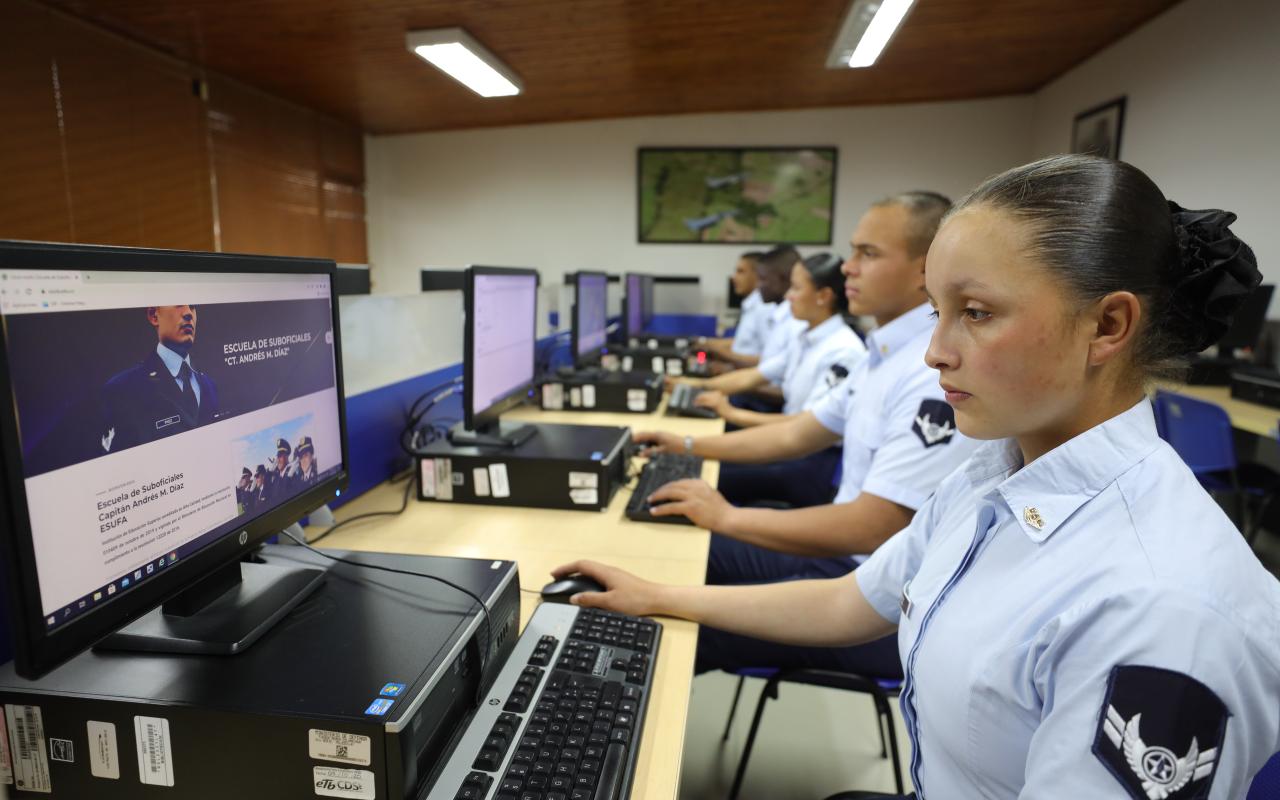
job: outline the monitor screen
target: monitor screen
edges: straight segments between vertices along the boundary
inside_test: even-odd
[[[574,321],[575,351],[576,361],[589,360],[603,349],[606,343],[607,329],[607,295],[608,277],[603,273],[578,273],[576,279],[575,317]]]
[[[644,301],[643,276],[636,273],[627,273],[624,303],[626,334],[630,336],[637,336],[644,330]]]
[[[1253,348],[1258,345],[1266,319],[1266,315],[1274,292],[1274,285],[1263,284],[1258,286],[1246,296],[1233,315],[1231,326],[1218,342],[1219,352],[1229,356],[1234,349]]]
[[[267,259],[94,248],[70,248],[64,257],[47,245],[37,265],[24,269],[22,248],[0,249],[0,314],[3,318],[4,382],[9,388],[18,464],[5,472],[9,504],[28,518],[34,589],[45,635],[112,618],[106,609],[147,588],[225,539],[249,539],[240,532],[344,471],[340,375],[336,357],[331,262]],[[275,263],[311,272],[249,272]],[[94,269],[99,252],[111,257],[111,267]],[[14,539],[27,535],[21,523]]]
[[[654,289],[655,281],[653,276],[645,275],[642,279],[642,324],[647,329],[651,325],[654,314]]]
[[[469,358],[472,369],[470,391],[471,400],[469,411],[473,420],[480,417],[516,392],[533,383],[535,366],[537,274],[531,271],[490,272],[485,268],[473,268],[473,319],[469,321],[472,337]]]

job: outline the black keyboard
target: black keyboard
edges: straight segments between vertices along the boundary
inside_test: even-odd
[[[649,619],[555,603],[542,603],[535,611],[485,700],[474,716],[425,800],[617,800],[629,797],[662,626]]]
[[[667,404],[666,415],[674,416],[698,417],[715,419],[719,416],[715,411],[694,405],[694,399],[704,391],[687,383],[676,383],[673,387]]]
[[[656,455],[645,464],[638,479],[637,484],[626,506],[625,515],[630,519],[637,521],[683,524],[693,524],[688,518],[682,515],[662,516],[654,516],[649,513],[648,496],[662,486],[670,482],[687,478],[701,478],[703,459],[699,457],[664,453]]]

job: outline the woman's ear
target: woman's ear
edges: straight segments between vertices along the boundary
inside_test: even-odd
[[[1109,293],[1095,303],[1090,311],[1089,323],[1092,327],[1089,348],[1088,362],[1090,366],[1100,366],[1112,360],[1126,348],[1131,346],[1138,333],[1142,315],[1141,303],[1133,293],[1126,291]]]

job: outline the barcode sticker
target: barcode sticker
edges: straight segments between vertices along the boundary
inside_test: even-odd
[[[594,408],[596,404],[596,387],[592,384],[586,384],[582,386],[582,404],[584,408]]]
[[[140,780],[143,784],[174,787],[174,774],[169,725],[167,719],[150,717],[134,716],[134,722]]]
[[[664,359],[660,356],[653,356],[651,359],[651,371],[660,374],[664,372]]]
[[[560,383],[547,383],[542,386],[542,406],[544,410],[562,410],[564,406],[564,385]]]
[[[639,388],[627,389],[627,406],[630,411],[637,412],[645,412],[647,405],[647,393],[645,389]]]
[[[570,406],[573,408],[579,408],[582,404],[582,388],[575,386],[570,388],[569,399],[570,397]]]
[[[448,501],[453,501],[453,477],[451,459],[438,457],[435,461],[435,496],[437,500]]]
[[[490,495],[490,489],[488,473],[486,467],[477,467],[472,469],[475,496],[480,497],[486,497]]]
[[[592,472],[570,471],[568,477],[569,488],[598,488],[599,482],[599,478],[597,474]]]
[[[334,761],[365,766],[371,765],[371,738],[363,735],[316,729],[309,729],[309,753],[312,759]]]
[[[621,370],[627,372],[632,371],[634,361],[632,356],[627,355],[622,358]]]
[[[436,494],[435,489],[436,485],[435,470],[435,463],[433,459],[423,458],[420,463],[420,476],[419,485],[422,498],[435,498]]]
[[[91,769],[91,773],[94,777],[118,780],[120,778],[119,755],[117,740],[116,727],[114,723],[94,721],[87,721],[88,741],[88,758]]]
[[[5,712],[13,762],[14,780],[17,790],[33,792],[52,793],[41,708],[33,706],[5,705]]]
[[[9,737],[7,731],[7,725],[0,725],[0,784],[12,785],[13,781],[13,769],[9,743]]]
[[[505,463],[493,463],[488,466],[490,485],[493,497],[498,498],[505,498],[510,496],[511,492],[508,476],[507,467]]]

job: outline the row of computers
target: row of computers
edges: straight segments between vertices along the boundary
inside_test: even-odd
[[[321,550],[306,545],[294,523],[343,494],[351,468],[334,266],[330,261],[0,241],[0,381],[3,454],[0,499],[4,592],[15,660],[0,669],[0,781],[22,796],[130,798],[167,786],[184,798],[259,797],[623,797],[629,789],[661,628],[650,621],[544,603],[521,635],[515,563]],[[415,485],[422,500],[536,505],[540,495],[564,497],[564,508],[600,509],[629,478],[632,447],[626,427],[502,423],[501,414],[537,394],[536,271],[473,267],[467,275],[463,421],[446,436],[413,447]],[[572,351],[588,369],[609,354],[603,275],[578,275]],[[651,280],[628,274],[623,318],[627,335],[642,331],[653,306]],[[299,545],[265,543],[285,531]],[[571,722],[561,727],[557,715],[572,707]]]

